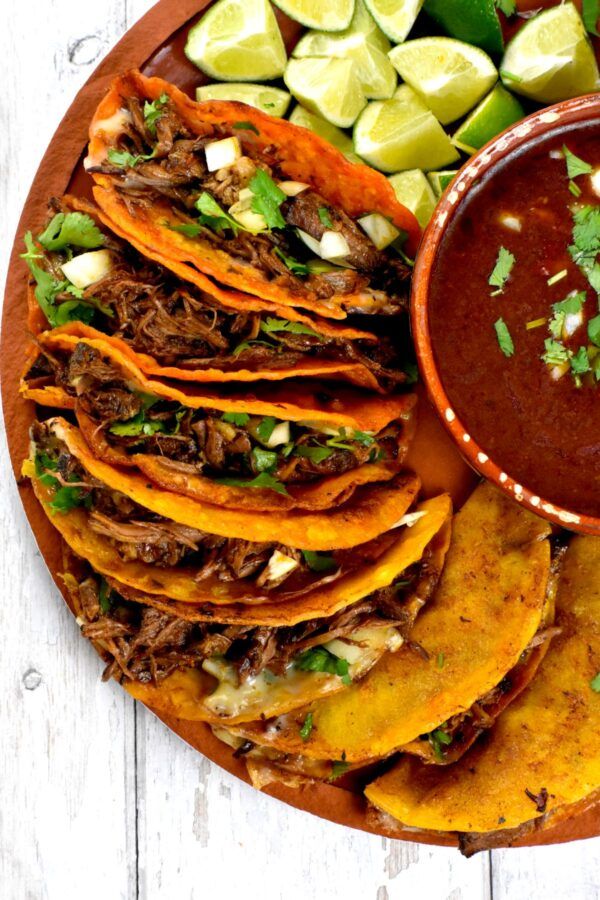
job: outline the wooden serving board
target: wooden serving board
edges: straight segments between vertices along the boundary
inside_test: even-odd
[[[26,268],[20,259],[22,234],[29,229],[36,229],[45,219],[48,198],[68,192],[91,197],[91,180],[83,170],[82,161],[86,151],[88,126],[95,108],[115,75],[130,68],[139,68],[147,75],[159,75],[191,93],[207,79],[184,56],[183,49],[188,29],[210,4],[210,0],[162,0],[128,31],[85,84],[63,118],[41,162],[22,211],[11,255],[5,293],[0,351],[3,408],[10,455],[15,476],[19,481],[21,465],[28,451],[28,430],[36,414],[34,405],[19,398],[18,387],[28,341],[26,318]],[[408,462],[421,476],[426,496],[449,490],[457,508],[463,503],[477,479],[455,449],[420,389],[420,396],[419,428]],[[454,838],[370,827],[366,818],[366,802],[361,792],[323,783],[300,791],[276,784],[265,787],[264,792],[302,810],[351,828],[409,841],[447,846],[457,845]],[[173,732],[214,762],[248,783],[244,762],[234,759],[231,749],[215,738],[207,725],[158,716]],[[58,589],[64,591],[58,575],[62,567],[60,546],[56,534],[35,499],[29,483],[20,481],[20,496],[37,544]],[[600,806],[559,827],[536,836],[534,841],[523,841],[523,845],[555,843],[600,835]],[[289,51],[296,44],[302,28],[277,11],[277,16]],[[520,4],[523,9],[553,4],[525,0]]]

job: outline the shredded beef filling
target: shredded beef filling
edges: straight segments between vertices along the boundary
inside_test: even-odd
[[[247,261],[264,272],[266,277],[279,283],[292,293],[303,293],[307,287],[325,300],[336,294],[357,294],[372,291],[388,294],[379,299],[377,308],[369,307],[370,312],[394,313],[405,307],[410,273],[409,267],[395,254],[378,251],[368,236],[342,211],[332,207],[316,191],[308,190],[282,204],[281,211],[287,227],[257,234],[240,231],[225,233],[201,225],[201,235],[241,260]],[[127,98],[127,105],[131,118],[119,139],[118,150],[130,153],[133,158],[152,154],[152,158],[122,165],[109,161],[90,170],[108,174],[117,180],[119,192],[133,209],[138,204],[149,206],[158,198],[167,198],[179,212],[195,217],[195,203],[204,191],[226,209],[238,201],[241,190],[247,187],[258,169],[264,170],[277,181],[288,180],[279,172],[276,146],[265,148],[259,155],[253,142],[237,132],[244,145],[244,155],[233,164],[214,172],[207,171],[204,149],[209,142],[231,136],[225,127],[215,128],[212,134],[194,138],[169,102],[164,106],[156,124],[156,136],[151,134],[145,122],[141,102],[138,98]],[[347,262],[352,268],[310,274],[306,277],[294,273],[276,251],[300,260],[307,255],[306,247],[295,234],[297,227],[318,240],[326,229],[337,231],[345,237],[349,248]],[[324,225],[318,209],[329,210],[330,224]]]

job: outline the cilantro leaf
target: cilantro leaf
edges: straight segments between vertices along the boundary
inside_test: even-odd
[[[571,152],[566,145],[563,145],[563,153],[566,161],[567,169],[567,176],[571,180],[579,176],[589,174],[593,171],[593,167],[589,164]]]
[[[233,349],[232,354],[233,357],[237,357],[243,352],[250,349],[255,346],[263,346],[267,347],[272,350],[274,349],[272,344],[265,341],[253,340],[248,341],[244,341],[239,344]]]
[[[570,364],[572,373],[577,376],[584,374],[592,370],[591,369],[587,348],[581,345],[576,354],[572,355],[570,359]]]
[[[235,236],[240,230],[245,231],[249,230],[245,228],[223,209],[215,199],[207,192],[202,192],[195,204],[196,209],[200,212],[199,224],[203,225],[221,235],[225,229],[231,229]]]
[[[495,0],[495,4],[496,8],[500,10],[505,16],[510,18],[515,14],[516,10],[516,0]]]
[[[109,148],[107,155],[109,160],[114,166],[134,168],[138,163],[150,160],[154,157],[154,150],[152,153],[145,155],[136,155],[124,150],[119,150],[116,148]]]
[[[295,667],[302,671],[322,672],[339,676],[345,685],[351,684],[351,678],[349,674],[349,665],[348,661],[337,656],[323,646],[315,646],[303,652],[295,659],[294,663]]]
[[[514,344],[508,328],[502,317],[494,323],[498,344],[503,354],[507,357],[512,357],[514,354]]]
[[[260,134],[259,129],[252,123],[248,121],[240,121],[232,124],[232,128],[239,130],[246,130],[251,131],[258,135]]]
[[[515,262],[515,258],[513,254],[502,246],[499,251],[496,263],[488,281],[489,285],[498,289],[492,294],[494,296],[503,292],[504,287],[510,275]]]
[[[290,271],[298,276],[310,274],[310,269],[308,265],[300,262],[293,257],[286,254],[279,248],[275,246],[274,250],[276,254],[285,264]]]
[[[265,450],[263,448],[255,447],[252,451],[253,460],[255,467],[258,472],[271,472],[276,468],[278,456],[276,452]]]
[[[148,419],[145,415],[145,411],[141,410],[138,414],[126,421],[113,424],[109,429],[110,433],[120,436],[148,436],[156,434],[158,432],[165,433],[168,429],[163,421],[157,421]]]
[[[300,734],[301,740],[305,742],[309,739],[313,726],[313,715],[310,711],[306,716],[303,724],[300,729]]]
[[[269,228],[286,228],[286,222],[280,210],[281,204],[287,199],[286,195],[263,169],[258,169],[248,186],[254,195],[251,206],[252,211],[261,214],[264,218]]]
[[[600,0],[583,0],[582,7],[582,18],[587,31],[593,35],[600,36],[597,28],[598,20],[600,17]]]
[[[38,242],[48,251],[53,252],[71,246],[89,249],[94,249],[104,245],[105,237],[90,216],[77,212],[59,213],[54,216],[45,229],[37,238]]]
[[[102,577],[100,582],[98,599],[101,610],[105,615],[110,611],[114,598],[114,593],[104,578]]]
[[[88,506],[91,502],[91,497],[87,488],[71,486],[63,483],[50,473],[58,471],[58,461],[42,451],[35,454],[34,464],[36,476],[40,482],[54,491],[49,507],[52,513],[65,513],[79,506]],[[78,474],[73,473],[66,480],[79,481]]]
[[[302,551],[305,562],[312,571],[317,573],[330,571],[338,567],[334,558],[323,553],[305,550]]]
[[[275,417],[267,416],[260,421],[256,429],[257,436],[265,445],[269,441],[278,421]]]
[[[590,682],[590,686],[593,691],[600,694],[600,671]]]
[[[333,228],[333,223],[331,219],[330,210],[326,207],[319,207],[318,214],[320,221],[326,228],[331,229]]]
[[[143,111],[145,124],[152,135],[156,135],[156,124],[158,120],[163,114],[164,108],[169,101],[169,94],[163,93],[155,100],[153,102],[145,101]]]
[[[449,746],[452,742],[452,737],[442,728],[437,728],[427,736],[433,749],[436,759],[441,760],[443,759],[443,746]]]
[[[561,342],[549,338],[545,340],[545,352],[542,356],[542,361],[551,366],[561,365],[569,361],[569,352],[567,349]]]
[[[569,248],[570,255],[575,263],[585,269],[594,265],[600,246],[600,207],[585,206],[573,211],[573,217],[574,224],[573,231],[573,244]]]
[[[314,463],[318,464],[329,458],[333,454],[333,450],[327,447],[317,446],[310,446],[302,444],[295,448],[294,455],[309,459]]]
[[[549,330],[553,337],[559,338],[562,334],[566,316],[570,314],[576,314],[580,313],[586,300],[586,296],[585,292],[578,292],[553,305],[552,307],[554,314],[548,325]]]
[[[313,329],[301,322],[293,322],[288,320],[277,318],[267,317],[265,321],[261,322],[260,326],[260,330],[267,334],[275,334],[279,332],[286,332],[296,334],[302,334],[316,337],[323,340]]]
[[[226,412],[221,417],[222,421],[241,427],[247,425],[250,420],[250,416],[246,413]]]
[[[198,236],[202,231],[202,225],[191,223],[183,223],[175,225],[168,224],[166,227],[170,230],[183,234],[187,237],[193,238]]]
[[[588,321],[588,335],[589,339],[596,347],[600,347],[600,314],[599,314]]]
[[[331,774],[328,779],[329,782],[333,782],[339,778],[349,770],[349,763],[343,760],[341,761],[334,761],[332,764],[332,770]]]
[[[265,471],[261,473],[251,480],[232,478],[217,478],[213,479],[216,483],[234,487],[254,489],[260,489],[265,488],[273,490],[284,495],[289,495],[284,485],[269,473]]]

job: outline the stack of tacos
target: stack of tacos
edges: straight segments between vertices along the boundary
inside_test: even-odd
[[[63,545],[65,594],[82,630],[105,661],[104,672],[157,712],[209,728],[245,760],[255,785],[336,780],[364,788],[373,807],[411,827],[448,831],[489,831],[489,817],[458,815],[466,761],[475,755],[484,771],[535,699],[538,667],[554,672],[566,641],[553,647],[555,596],[565,616],[564,550],[545,524],[487,485],[480,485],[453,520],[449,495],[423,496],[419,475],[405,463],[418,420],[406,320],[410,258],[419,238],[418,226],[382,175],[349,161],[315,134],[241,104],[221,101],[193,102],[169,83],[131,72],[117,79],[92,119],[87,166],[94,200],[68,196],[50,201],[47,219],[25,236],[29,272],[28,319],[32,339],[21,382],[22,396],[38,406],[24,472]],[[559,806],[581,800],[589,768],[556,798]],[[580,638],[578,621],[570,615],[571,652]],[[511,829],[526,821],[517,813],[504,818]]]

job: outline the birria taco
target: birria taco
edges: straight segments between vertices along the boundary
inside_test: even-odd
[[[106,662],[105,678],[117,677],[133,695],[157,711],[197,721],[237,723],[267,715],[277,715],[322,696],[344,690],[372,667],[383,653],[397,650],[409,634],[415,618],[435,588],[449,543],[450,499],[443,495],[423,505],[413,528],[399,529],[393,543],[376,563],[360,568],[308,598],[301,620],[295,621],[285,602],[281,604],[278,624],[266,626],[260,608],[254,622],[254,607],[248,607],[241,616],[236,608],[221,607],[209,614],[188,616],[155,607],[150,596],[131,592],[114,578],[104,579],[87,564],[73,564],[72,553],[64,576],[73,607],[85,636],[92,640]],[[301,601],[295,601],[296,616]]]
[[[223,507],[255,510],[328,509],[346,502],[359,487],[390,480],[400,471],[414,428],[414,395],[391,395],[384,398],[339,388],[328,392],[306,385],[272,387],[265,393],[241,397],[181,387],[145,377],[132,357],[104,338],[79,338],[74,334],[51,332],[39,336],[23,384],[24,395],[42,404],[74,409],[80,426],[96,456],[106,462],[139,468],[150,480],[166,489]]]
[[[490,726],[502,703],[502,696],[514,698],[532,674],[542,655],[539,650],[553,634],[548,628],[551,617],[550,565],[549,526],[507,498],[488,483],[479,487],[454,519],[452,540],[439,586],[411,632],[410,641],[394,654],[386,654],[361,681],[337,697],[320,701],[278,718],[248,724],[235,730],[235,736],[291,757],[361,763],[383,758],[399,750],[417,751],[431,762],[444,762],[446,753],[456,758],[454,743],[466,750],[465,736],[475,737]],[[302,731],[308,719],[311,727]]]
[[[238,292],[224,290],[197,272],[194,283],[185,280],[186,270],[174,263],[170,269],[161,264],[161,254],[155,251],[152,259],[144,256],[134,238],[124,241],[96,207],[83,199],[68,196],[50,202],[50,214],[41,232],[25,234],[25,258],[31,273],[28,295],[30,329],[35,335],[49,327],[63,327],[77,321],[80,335],[94,337],[109,335],[124,352],[135,352],[140,367],[146,374],[192,381],[213,383],[271,381],[294,377],[314,377],[346,381],[383,393],[408,379],[391,339],[308,315],[290,307],[284,307]]]
[[[395,767],[368,787],[367,796],[374,805],[413,829],[458,833],[463,851],[469,854],[481,849],[508,846],[533,833],[546,830],[597,801],[600,793],[600,753],[598,737],[600,726],[600,636],[598,628],[600,613],[600,538],[575,535],[569,546],[559,579],[556,606],[556,623],[562,632],[555,638],[534,680],[497,721],[492,730],[456,765],[440,770],[424,765],[414,758],[403,757]]]
[[[105,216],[149,254],[160,253],[166,265],[183,266],[192,282],[198,272],[217,282],[286,307],[300,307],[329,318],[344,318],[348,312],[391,314],[406,307],[410,269],[396,248],[406,238],[406,251],[414,253],[420,229],[412,213],[399,203],[387,179],[367,166],[352,164],[341,153],[312,132],[239,103],[223,101],[194,102],[170,83],[131,71],[116,79],[97,109],[90,128],[89,152],[85,165],[96,181],[94,195]]]

